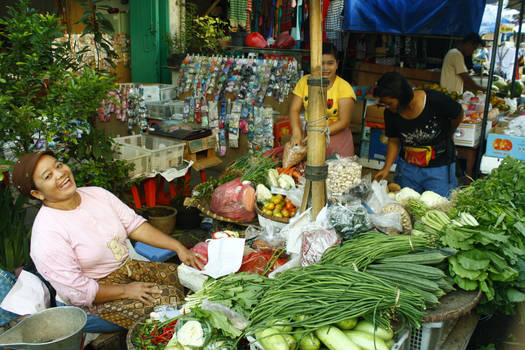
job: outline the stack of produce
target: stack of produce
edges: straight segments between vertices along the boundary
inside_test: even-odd
[[[442,246],[457,249],[457,254],[449,259],[449,272],[460,289],[469,290],[479,289],[485,293],[477,312],[490,314],[497,311],[509,314],[515,313],[515,304],[525,300],[525,163],[508,156],[491,175],[476,181],[454,194],[454,206],[446,213],[439,210],[430,210],[421,217],[421,221],[416,223],[413,235],[438,236]],[[411,206],[415,207],[419,204],[412,202]]]
[[[250,324],[247,330],[247,334],[254,334],[266,349],[279,349],[286,350],[295,348],[273,337],[294,334],[300,341],[305,337],[311,337],[312,331],[329,349],[360,349],[357,344],[362,340],[359,333],[346,335],[334,324],[352,319],[363,318],[384,329],[390,329],[390,320],[396,318],[411,327],[420,327],[420,321],[424,315],[425,302],[422,296],[393,286],[385,281],[366,272],[356,271],[345,266],[313,264],[305,267],[295,268],[286,271],[271,281],[271,285],[262,295],[259,302],[250,313]],[[365,336],[369,341],[374,342],[374,336]],[[378,338],[375,342],[380,343]]]

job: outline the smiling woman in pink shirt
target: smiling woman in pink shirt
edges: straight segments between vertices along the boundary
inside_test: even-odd
[[[134,322],[153,309],[154,304],[171,304],[183,298],[183,289],[178,282],[175,264],[133,261],[129,257],[126,241],[127,237],[154,246],[175,251],[181,262],[200,269],[199,255],[188,250],[180,242],[156,229],[110,192],[98,187],[77,188],[70,168],[55,158],[51,151],[29,153],[22,156],[13,168],[12,177],[14,185],[22,194],[31,196],[41,201],[42,205],[35,219],[32,229],[30,254],[39,273],[55,288],[60,299],[66,304],[82,307],[90,314],[128,329]]]

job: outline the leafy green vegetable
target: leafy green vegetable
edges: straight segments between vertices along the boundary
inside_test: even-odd
[[[231,338],[235,338],[239,337],[242,333],[242,331],[234,327],[225,315],[221,311],[211,310],[204,310],[199,307],[191,308],[191,313],[192,317],[202,320],[207,320],[210,324],[214,330],[220,330],[224,336]]]

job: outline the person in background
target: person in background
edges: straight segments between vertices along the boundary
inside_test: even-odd
[[[468,72],[465,62],[465,56],[471,56],[478,47],[483,46],[483,41],[479,35],[475,33],[470,33],[464,37],[458,47],[448,51],[444,58],[440,78],[440,86],[451,92],[455,91],[459,94],[462,94],[464,90],[478,91],[479,90],[485,90],[473,81]]]
[[[461,105],[443,93],[433,90],[414,90],[409,82],[399,72],[390,72],[383,75],[379,80],[374,90],[374,96],[379,98],[379,103],[386,107],[384,114],[385,124],[385,133],[388,138],[386,159],[384,167],[375,175],[375,180],[385,179],[389,174],[390,169],[399,154],[396,170],[396,183],[403,187],[409,187],[421,193],[428,190],[433,191],[443,196],[447,196],[457,185],[457,179],[455,175],[455,148],[452,140],[452,136],[461,120],[463,115],[463,111]]]
[[[56,159],[51,151],[25,153],[15,164],[12,171],[13,184],[21,194],[41,200],[42,204],[32,226],[30,255],[38,271],[52,286],[63,303],[82,307],[88,314],[87,332],[112,332],[127,328],[153,310],[154,304],[172,304],[183,301],[184,291],[178,280],[176,264],[136,261],[130,259],[126,242],[127,237],[154,246],[175,251],[181,262],[200,269],[199,255],[187,249],[179,242],[155,228],[110,192],[98,187],[77,187],[71,170],[67,165]]]
[[[329,123],[330,143],[327,144],[326,155],[328,157],[336,153],[343,157],[354,156],[354,147],[352,135],[349,127],[352,113],[356,98],[354,91],[351,85],[343,79],[336,75],[339,63],[336,50],[332,44],[324,43],[322,50],[322,76],[330,78],[327,93],[327,103],[326,110]],[[300,115],[302,108],[304,107],[306,120],[308,120],[307,110],[308,106],[308,89],[307,80],[310,75],[306,75],[297,82],[289,108],[289,115],[292,132],[292,136],[290,142],[294,145],[302,145],[305,141]]]

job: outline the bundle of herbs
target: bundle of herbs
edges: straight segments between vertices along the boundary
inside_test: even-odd
[[[416,227],[418,232],[439,233],[442,245],[458,249],[456,256],[449,259],[449,272],[459,287],[465,290],[474,290],[479,289],[485,293],[477,312],[488,314],[498,311],[507,314],[514,314],[516,304],[525,300],[525,163],[508,156],[489,176],[475,181],[469,186],[457,191],[453,196],[455,206],[446,213],[434,210],[424,215]]]
[[[452,220],[460,217],[462,213],[470,213],[479,222],[479,226],[450,227],[446,229],[442,238],[443,243],[452,246],[456,245],[460,251],[456,259],[451,259],[450,272],[456,274],[455,278],[461,288],[472,289],[478,287],[485,293],[478,311],[489,314],[497,310],[506,314],[514,314],[516,303],[525,301],[525,163],[508,156],[489,176],[477,180],[454,194],[455,205],[448,213]]]

